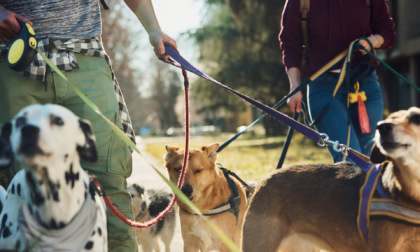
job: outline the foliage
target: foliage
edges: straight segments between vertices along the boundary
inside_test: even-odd
[[[160,123],[160,129],[166,129],[170,127],[179,127],[180,125],[175,111],[175,107],[181,88],[180,86],[181,82],[179,78],[179,72],[176,72],[172,69],[168,69],[167,65],[161,64],[155,64],[156,73],[152,81],[151,93],[151,98],[153,101],[154,108]]]
[[[209,17],[204,26],[188,34],[195,39],[199,46],[200,54],[200,65],[205,66],[204,71],[214,78],[247,95],[268,105],[273,105],[289,91],[287,77],[281,62],[281,52],[279,48],[278,35],[280,27],[280,20],[282,8],[284,1],[278,1],[264,0],[260,1],[246,0],[209,0],[205,2],[209,5]],[[191,93],[202,103],[199,112],[211,111],[222,111],[229,116],[233,117],[245,109],[245,103],[224,90],[216,87],[207,81],[201,79],[192,85]],[[277,127],[278,124],[264,123],[269,127]],[[276,132],[271,129],[265,129],[269,132]]]
[[[122,1],[109,1],[110,10],[102,10],[102,18],[103,26],[102,33],[104,46],[112,61],[112,66],[124,96],[135,130],[151,122],[147,121],[157,115],[159,123],[161,128],[165,129],[170,126],[178,127],[179,123],[174,109],[177,97],[180,91],[180,86],[179,73],[174,74],[174,68],[160,62],[153,54],[152,59],[148,59],[139,65],[139,58],[142,58],[142,51],[151,49],[150,44],[140,44],[141,41],[140,36],[148,36],[144,29],[139,28],[141,24]],[[141,84],[145,78],[146,69],[150,71],[156,70],[156,74],[150,77],[151,89],[151,99],[142,98],[141,95],[145,96],[150,94],[140,93]]]
[[[132,27],[126,24],[140,23],[133,15],[127,15],[130,11],[122,1],[110,1],[108,4],[109,10],[102,10],[101,14],[102,18],[102,38],[105,49],[111,60],[113,69],[122,91],[135,128],[141,126],[139,122],[146,116],[146,112],[142,110],[133,109],[140,106],[143,101],[140,98],[139,87],[142,79],[141,76],[142,70],[135,67],[136,54],[134,52],[138,51],[138,41],[140,41],[139,36],[146,36],[145,32],[139,32],[132,29]]]

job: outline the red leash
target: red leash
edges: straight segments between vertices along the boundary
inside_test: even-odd
[[[126,217],[117,209],[103,190],[100,184],[94,176],[92,181],[95,185],[110,211],[125,223],[130,226],[136,228],[147,228],[152,226],[155,224],[168,214],[172,209],[175,203],[177,198],[175,193],[173,197],[167,208],[160,213],[155,217],[145,222],[140,222],[131,220]],[[190,120],[189,115],[189,103],[188,92],[189,84],[186,70],[182,68],[182,74],[184,78],[185,102],[185,115],[186,119],[185,132],[185,139],[186,137],[183,165],[177,185],[178,188],[182,188],[188,163],[189,153]],[[165,44],[171,46],[175,50],[177,49],[169,44]],[[171,58],[167,60],[172,61]]]

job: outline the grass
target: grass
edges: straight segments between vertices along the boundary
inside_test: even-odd
[[[226,168],[234,172],[245,181],[257,181],[261,179],[271,172],[275,170],[280,158],[285,138],[284,136],[280,137],[256,138],[249,136],[245,134],[234,141],[219,153],[217,162],[221,164]],[[332,160],[327,149],[320,147],[310,139],[298,133],[295,133],[285,159],[284,166],[299,164],[320,163],[332,163]],[[163,156],[166,152],[165,148],[165,144],[176,145],[174,146],[185,147],[185,140],[183,137],[165,138],[158,138],[148,137],[141,140],[146,144],[145,151],[149,153],[161,162]],[[216,142],[223,143],[229,139],[232,135],[225,134],[220,136],[214,137],[192,136],[190,139],[190,148],[196,148]]]

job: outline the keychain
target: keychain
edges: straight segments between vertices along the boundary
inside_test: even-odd
[[[365,92],[363,91],[359,92],[359,86],[360,88],[359,82],[354,83],[355,92],[353,93],[349,93],[349,103],[358,103],[358,109],[359,121],[362,133],[369,133],[370,131],[370,127],[369,120],[366,108],[364,102],[367,98]]]

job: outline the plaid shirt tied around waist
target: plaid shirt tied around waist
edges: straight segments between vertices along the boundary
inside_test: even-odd
[[[103,48],[100,36],[87,39],[54,39],[45,37],[43,38],[37,38],[38,45],[37,46],[38,50],[44,54],[54,64],[62,71],[67,72],[75,69],[79,69],[74,53],[79,53],[85,55],[104,58],[110,67],[114,88],[119,105],[119,109],[121,120],[125,134],[135,143],[135,136],[132,124],[124,98],[118,82],[112,68],[110,59]],[[47,73],[54,70],[49,68],[45,60],[37,53],[31,65],[25,70],[19,73],[24,76],[36,80],[45,81]],[[0,42],[0,61],[5,61],[7,56],[8,49],[6,44]]]

